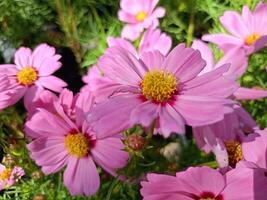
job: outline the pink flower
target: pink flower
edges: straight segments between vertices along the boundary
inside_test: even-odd
[[[67,84],[63,81],[55,76],[51,75],[53,73],[61,67],[61,63],[58,61],[61,56],[55,53],[55,48],[51,47],[46,44],[40,44],[33,52],[28,48],[22,47],[16,51],[15,56],[14,64],[10,64],[0,65],[0,74],[8,75],[9,81],[9,88],[16,91],[11,97],[9,101],[9,106],[15,103],[24,96],[24,103],[26,108],[30,106],[31,102],[35,100],[43,89],[46,88],[56,92],[60,92]]]
[[[10,98],[10,97],[12,93],[13,92],[9,89],[10,83],[8,77],[5,75],[1,75],[0,73],[0,84],[1,82],[0,89],[0,111],[5,108],[9,106]]]
[[[267,17],[267,4],[260,2],[256,7],[255,11],[251,12],[248,7],[249,6],[244,6],[242,11],[242,15],[234,11],[226,11],[220,19],[221,22],[224,27],[230,34],[223,34],[225,33],[205,35],[201,39],[217,44],[225,53],[232,49],[238,47],[245,48],[246,54],[250,54],[257,51],[267,45],[267,21],[265,20]]]
[[[219,171],[206,167],[191,167],[183,172],[179,172],[174,176],[155,174],[148,174],[147,177],[148,181],[141,182],[142,187],[141,192],[144,200],[220,200],[259,200],[257,199],[266,200],[267,198],[266,194],[267,190],[263,185],[266,185],[267,179],[262,173],[257,173],[259,171],[248,168],[241,168],[232,170],[223,175]]]
[[[25,131],[34,140],[27,146],[31,153],[31,158],[34,159],[38,166],[42,166],[42,171],[46,174],[52,174],[66,167],[64,174],[64,183],[72,195],[91,195],[97,192],[100,185],[100,178],[95,163],[96,163],[109,173],[115,175],[117,169],[123,167],[127,164],[128,154],[122,150],[124,147],[119,135],[114,133],[112,137],[106,137],[104,134],[93,131],[90,124],[85,119],[85,113],[90,112],[93,102],[93,98],[90,92],[79,94],[78,98],[73,101],[73,96],[65,91],[64,102],[56,101],[54,103],[55,113],[43,108],[38,108],[38,111],[26,122]],[[72,110],[73,120],[66,111]],[[75,107],[72,108],[72,102],[75,101]]]
[[[234,167],[239,161],[243,159],[242,148],[244,143],[251,140],[255,137],[254,130],[257,126],[256,123],[251,117],[242,107],[235,105],[234,108],[234,112],[225,114],[224,119],[220,121],[213,124],[193,128],[193,133],[197,143],[200,149],[204,150],[206,153],[213,152],[220,167],[224,167],[229,166]],[[252,134],[253,135],[245,136],[248,134]]]
[[[217,64],[214,63],[214,56],[211,50],[206,43],[205,43],[200,40],[195,40],[192,45],[192,49],[193,48],[200,51],[202,58],[207,61],[207,65],[206,66],[201,73],[202,74],[209,72],[227,63],[231,63],[231,66],[227,73],[231,73],[236,75],[238,78],[240,77],[246,72],[248,64],[248,59],[246,55],[244,50],[239,48],[234,48],[230,50],[219,60]],[[236,99],[241,100],[250,100],[262,98],[267,97],[267,90],[259,89],[253,89],[241,87],[235,91],[234,95]]]
[[[139,37],[140,33],[145,29],[150,27],[154,29],[155,28],[159,25],[159,21],[158,18],[162,18],[165,14],[165,9],[161,7],[155,8],[159,0],[121,0],[120,3],[121,10],[119,10],[118,15],[120,20],[127,23],[123,29],[121,34],[123,38],[126,38],[134,41],[135,40]]]
[[[113,47],[117,46],[122,48],[130,52],[138,58],[144,53],[150,51],[159,50],[164,56],[169,52],[172,43],[171,38],[164,33],[161,33],[159,29],[154,29],[156,30],[148,29],[144,34],[143,38],[141,39],[139,51],[138,52],[132,44],[128,41],[126,39],[109,37],[108,42],[109,47]],[[83,77],[83,81],[87,84],[80,91],[84,91],[88,90],[93,92],[96,98],[96,102],[100,102],[111,96],[118,85],[113,81],[104,75],[104,72],[97,66],[92,66],[88,71],[87,75]],[[105,92],[101,91],[99,94],[100,89],[105,87]]]
[[[7,169],[4,165],[0,164],[0,191],[15,184],[21,177],[25,175],[25,174],[24,170],[20,167],[16,166],[12,169],[8,168]]]
[[[106,76],[112,80],[119,86],[117,91],[112,91],[115,95],[104,102],[97,105],[91,114],[88,119],[96,122],[94,128],[108,135],[110,130],[116,130],[119,132],[128,128],[134,124],[140,124],[146,127],[150,126],[155,119],[160,133],[167,137],[173,132],[183,134],[185,124],[196,126],[210,124],[222,120],[224,113],[230,107],[226,106],[232,101],[224,99],[229,96],[237,89],[237,85],[231,75],[227,76],[222,75],[229,69],[229,65],[224,65],[218,69],[200,76],[198,76],[205,66],[205,62],[201,57],[199,52],[189,48],[185,48],[185,44],[179,44],[166,58],[157,51],[144,53],[139,60],[132,54],[124,49],[117,47],[109,48],[104,55],[99,61],[98,65],[104,72]]]

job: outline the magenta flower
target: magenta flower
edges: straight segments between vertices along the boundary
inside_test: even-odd
[[[42,171],[46,174],[52,174],[66,167],[64,174],[64,183],[72,195],[91,195],[97,192],[100,185],[100,178],[95,163],[96,163],[109,173],[115,175],[117,169],[123,167],[127,164],[128,154],[122,150],[124,147],[119,135],[114,133],[112,137],[106,137],[104,134],[93,131],[90,124],[85,119],[85,113],[90,112],[93,102],[93,97],[89,92],[80,94],[75,101],[75,107],[73,107],[73,112],[66,113],[72,106],[72,95],[65,91],[64,102],[59,100],[54,102],[55,111],[52,112],[43,108],[38,108],[38,111],[26,122],[25,131],[34,140],[27,146],[31,153],[31,158],[34,159],[38,166],[42,166]],[[68,115],[73,114],[74,120]]]
[[[225,29],[230,33],[228,34],[221,33],[217,34],[204,35],[201,39],[217,44],[225,53],[234,48],[241,48],[245,49],[247,55],[257,51],[267,45],[267,21],[265,20],[267,17],[267,4],[260,2],[256,7],[254,13],[249,10],[248,6],[244,6],[242,11],[242,15],[234,11],[226,11],[220,20]]]
[[[0,164],[0,191],[13,185],[18,182],[18,181],[21,177],[25,175],[25,174],[24,170],[20,167],[16,166],[12,169],[8,168],[7,169],[4,165]]]
[[[213,152],[220,167],[224,167],[229,166],[234,167],[239,161],[243,159],[242,148],[243,144],[248,141],[253,140],[255,130],[257,127],[256,123],[246,111],[242,107],[235,105],[234,108],[234,112],[225,114],[224,119],[220,121],[213,124],[193,128],[193,133],[199,148],[203,150],[207,153]],[[250,136],[246,136],[247,134],[251,134]]]
[[[45,88],[49,89],[56,92],[60,92],[67,84],[63,81],[55,76],[51,75],[53,73],[61,67],[59,60],[61,56],[55,53],[55,48],[51,47],[46,44],[40,44],[33,52],[28,48],[22,47],[16,51],[15,56],[14,64],[10,64],[0,65],[0,74],[8,75],[9,81],[9,88],[16,91],[11,97],[9,101],[9,106],[15,103],[24,96],[24,102],[26,107],[30,107],[30,103],[35,100],[40,92]]]
[[[238,78],[240,77],[246,72],[248,64],[248,59],[243,49],[236,48],[228,51],[218,62],[217,64],[214,64],[214,56],[211,50],[206,43],[205,43],[200,40],[195,40],[192,45],[192,49],[193,48],[200,51],[202,58],[207,61],[207,65],[206,66],[201,73],[202,74],[213,70],[227,63],[231,63],[231,66],[227,73],[231,73],[236,75]],[[259,89],[253,89],[241,87],[233,93],[234,97],[239,100],[250,100],[262,98],[267,97],[267,90]]]
[[[178,172],[175,177],[173,176],[157,174],[147,174],[147,182],[141,182],[142,187],[141,192],[144,200],[215,200],[259,200],[257,199],[266,200],[267,198],[266,193],[267,189],[262,186],[267,184],[267,179],[262,174],[255,170],[248,168],[241,168],[232,170],[223,175],[217,170],[206,167],[191,167],[183,172]]]
[[[116,130],[119,132],[128,128],[134,124],[140,124],[146,127],[150,126],[152,121],[156,120],[158,129],[161,134],[167,137],[173,132],[183,134],[185,124],[196,126],[210,124],[222,120],[224,113],[229,106],[225,105],[232,102],[226,99],[237,89],[237,85],[231,75],[222,75],[229,69],[229,65],[224,65],[218,69],[200,76],[198,76],[205,66],[205,62],[201,57],[199,52],[189,48],[185,48],[185,44],[179,44],[166,58],[157,51],[144,53],[139,60],[132,54],[124,49],[117,47],[109,48],[104,55],[99,61],[98,65],[104,72],[106,76],[112,80],[119,86],[117,91],[113,91],[114,95],[104,102],[97,105],[91,114],[88,119],[96,122],[94,128],[108,135],[110,130]]]
[[[159,22],[158,18],[162,18],[165,14],[165,9],[161,7],[155,8],[159,0],[121,0],[120,3],[121,10],[119,10],[118,15],[120,20],[128,24],[123,28],[121,36],[125,38],[132,40],[136,40],[144,29],[151,27],[152,29],[156,28],[159,24]]]

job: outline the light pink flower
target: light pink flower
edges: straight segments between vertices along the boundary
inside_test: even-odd
[[[66,166],[64,174],[64,183],[72,195],[91,195],[97,192],[100,185],[100,178],[95,163],[96,163],[109,173],[115,175],[117,169],[123,167],[127,164],[128,154],[122,150],[124,147],[119,135],[114,133],[112,137],[106,137],[104,134],[93,131],[90,124],[85,119],[85,113],[90,112],[93,102],[93,98],[90,92],[80,94],[75,101],[75,108],[71,109],[74,96],[65,91],[64,98],[65,102],[55,101],[54,103],[55,113],[39,107],[38,110],[26,123],[25,128],[27,135],[35,139],[27,146],[31,153],[31,158],[34,159],[38,166],[42,166],[42,171],[46,174],[51,174],[57,172]],[[70,118],[69,113],[74,114],[74,119]],[[74,111],[68,113],[72,109]]]
[[[248,168],[241,168],[232,170],[223,175],[217,170],[206,167],[191,167],[183,172],[178,172],[175,177],[173,176],[157,174],[148,174],[147,177],[148,181],[141,182],[142,187],[141,192],[144,200],[215,200],[259,200],[257,199],[266,200],[267,198],[266,194],[267,190],[263,185],[266,185],[267,179],[264,175],[256,170]]]
[[[153,120],[157,120],[157,128],[160,128],[160,133],[167,137],[173,132],[183,134],[185,124],[196,126],[210,124],[222,120],[224,113],[229,107],[225,104],[228,104],[232,101],[224,99],[229,96],[237,89],[237,85],[231,75],[227,76],[222,75],[229,69],[229,65],[224,65],[218,69],[200,76],[198,76],[205,66],[205,62],[201,57],[199,52],[190,48],[186,48],[184,44],[179,44],[166,58],[157,51],[144,53],[139,60],[132,54],[124,49],[117,47],[109,48],[106,52],[104,56],[100,58],[98,65],[104,72],[106,76],[120,86],[117,91],[113,91],[116,95],[102,103],[97,105],[88,120],[96,122],[94,128],[108,135],[110,130],[116,130],[119,132],[128,128],[134,124],[140,124],[147,128]]]
[[[154,29],[155,28],[159,25],[159,21],[158,18],[162,18],[165,14],[165,9],[161,7],[156,8],[158,1],[159,0],[121,0],[120,3],[121,10],[119,10],[118,15],[120,20],[126,23],[127,23],[124,27],[121,34],[123,38],[126,38],[134,41],[135,40],[139,37],[140,33],[145,29],[150,27]]]
[[[211,50],[206,43],[205,43],[200,40],[195,40],[192,45],[192,49],[193,48],[200,51],[202,57],[207,63],[206,67],[205,67],[201,73],[202,74],[209,72],[223,65],[230,62],[231,66],[227,73],[230,74],[230,73],[235,74],[238,78],[240,77],[246,72],[248,64],[248,59],[246,55],[244,50],[239,48],[234,48],[228,51],[215,65],[214,61],[214,56]],[[253,89],[241,87],[235,91],[234,95],[236,99],[241,100],[250,100],[262,98],[267,97],[267,90],[259,89]]]
[[[11,97],[9,101],[9,106],[15,103],[24,96],[24,103],[26,108],[30,106],[31,102],[37,98],[39,94],[44,88],[49,89],[56,92],[60,92],[67,84],[63,81],[55,76],[51,75],[62,66],[59,60],[61,56],[55,53],[55,48],[51,47],[46,44],[41,44],[37,46],[33,52],[29,48],[21,47],[16,51],[14,60],[15,64],[10,64],[0,65],[0,74],[8,75],[9,81],[9,88],[16,91]]]
[[[0,164],[0,191],[13,185],[23,176],[25,175],[25,174],[24,170],[20,167],[16,166],[12,169],[6,168],[4,165]]]
[[[213,152],[220,167],[224,167],[229,166],[235,167],[236,163],[243,159],[242,149],[243,143],[254,139],[254,132],[257,127],[256,123],[246,111],[241,107],[235,104],[234,108],[234,112],[225,114],[224,119],[220,121],[213,124],[193,128],[193,133],[197,143],[200,149],[204,150],[206,153]],[[252,134],[253,136],[245,136],[248,134]]]
[[[265,20],[267,17],[267,4],[260,2],[256,7],[255,11],[251,12],[248,7],[249,6],[244,6],[242,12],[242,16],[238,12],[232,11],[226,11],[220,20],[225,29],[230,33],[228,34],[221,33],[217,34],[204,35],[201,39],[217,44],[225,53],[232,49],[238,47],[245,49],[247,55],[257,51],[267,45],[267,21]]]

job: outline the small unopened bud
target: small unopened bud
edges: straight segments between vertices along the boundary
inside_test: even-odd
[[[41,171],[34,171],[31,175],[31,177],[35,180],[41,179],[44,175]]]
[[[136,134],[131,134],[133,135],[128,136],[126,140],[126,143],[127,145],[130,149],[138,151],[138,150],[142,150],[142,149],[144,146],[145,142],[144,138],[140,135]]]
[[[33,200],[47,200],[46,196],[42,194],[39,194],[35,196],[34,195]]]

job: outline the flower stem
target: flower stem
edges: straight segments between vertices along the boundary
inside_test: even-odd
[[[112,192],[114,188],[117,184],[119,180],[118,175],[112,182],[110,186],[108,191],[106,200],[110,200],[112,193]]]
[[[187,36],[186,41],[187,46],[190,46],[193,40],[194,28],[194,21],[195,13],[193,9],[192,10],[190,16],[189,24],[188,29],[187,33],[188,32]]]
[[[153,136],[156,123],[156,120],[153,120],[150,126],[149,132],[148,133],[146,137],[146,144],[147,146],[150,142]]]

